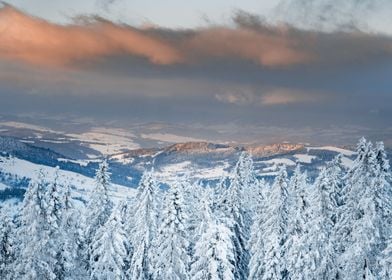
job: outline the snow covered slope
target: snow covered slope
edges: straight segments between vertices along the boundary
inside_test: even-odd
[[[251,154],[255,163],[256,171],[260,177],[270,177],[276,175],[279,165],[286,164],[290,173],[298,161],[308,172],[311,177],[317,175],[319,168],[339,153],[343,153],[343,164],[347,167],[351,167],[354,154],[351,150],[330,146],[320,147],[286,143],[267,145],[248,145],[220,144],[204,142],[190,142],[175,144],[163,147],[138,149],[109,155],[109,163],[112,174],[112,181],[119,185],[135,188],[138,184],[142,174],[146,170],[153,168],[162,182],[169,182],[177,175],[185,173],[195,180],[201,180],[207,183],[218,180],[223,176],[227,176],[236,163],[240,154],[245,151]],[[51,167],[59,166],[63,170],[88,178],[92,178],[98,166],[99,159],[89,159],[76,157],[71,158],[47,148],[38,147],[31,143],[26,143],[25,140],[12,137],[0,137],[0,155],[9,156],[42,166]],[[22,177],[31,178],[31,173],[24,174],[24,168],[16,168],[9,173]],[[19,162],[23,167],[26,163]],[[56,144],[59,146],[68,144]]]
[[[52,181],[55,175],[56,169],[57,168],[44,165],[36,164],[29,161],[11,157],[0,156],[0,174],[2,174],[0,186],[0,191],[12,190],[15,186],[14,181],[23,180],[26,182],[37,179],[39,171],[42,171],[45,175],[45,179]],[[59,169],[58,174],[60,182],[65,185],[66,184],[72,186],[73,196],[79,200],[84,201],[88,200],[89,196],[95,185],[94,179],[78,173]],[[134,195],[135,190],[131,188],[115,184],[113,184],[110,193],[113,200],[117,201]],[[22,188],[26,187],[22,184]],[[11,184],[11,179],[13,180]]]

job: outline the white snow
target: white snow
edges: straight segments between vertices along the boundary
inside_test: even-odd
[[[341,161],[342,161],[343,166],[345,166],[347,168],[351,168],[353,165],[354,161],[346,157],[342,157]]]
[[[285,158],[276,158],[265,161],[261,161],[261,163],[268,165],[260,171],[260,175],[263,176],[273,176],[277,175],[279,168],[280,165],[293,166],[297,164],[293,161],[293,160]]]
[[[69,143],[69,141],[58,140],[48,139],[40,139],[41,142],[49,143],[60,144]]]
[[[140,148],[139,144],[135,143],[132,139],[136,136],[129,131],[122,129],[114,128],[96,127],[86,132],[78,134],[66,134],[73,140],[78,140],[87,144],[91,148],[103,154],[114,154],[119,153],[124,150],[129,150],[136,149]]]
[[[10,121],[6,121],[4,122],[0,122],[0,126],[12,127],[15,128],[24,129],[28,129],[43,132],[60,133],[62,132],[52,130],[46,127],[20,122]]]
[[[276,172],[263,172],[259,175],[264,176],[274,176],[278,175],[278,171],[274,171]]]
[[[304,163],[311,163],[313,159],[316,159],[317,157],[312,155],[302,154],[295,154],[294,157],[297,158],[298,161]]]
[[[68,162],[77,164],[84,167],[85,166],[86,166],[91,162],[99,162],[99,160],[75,160],[62,158],[58,158],[58,161],[61,162]]]
[[[20,142],[28,144],[33,144],[36,142],[32,140],[19,140]]]
[[[269,165],[283,165],[292,166],[296,165],[294,161],[286,158],[275,158],[265,161],[260,161],[263,163]]]
[[[343,155],[347,156],[351,156],[355,155],[355,152],[346,149],[330,146],[322,146],[320,147],[307,147],[308,152],[309,151],[312,150],[325,150],[332,151],[343,154]]]
[[[15,158],[10,159],[5,157],[0,157],[0,170],[16,175],[20,177],[25,177],[33,179],[37,179],[39,170],[42,170],[46,175],[46,179],[50,181],[54,179],[55,168],[43,165],[34,164],[28,161]],[[71,185],[75,187],[73,196],[82,196],[84,199],[88,199],[90,193],[95,185],[94,179],[71,171],[59,170],[59,179],[61,183]],[[120,185],[112,184],[112,188],[109,192],[115,201],[134,195],[135,191],[134,189]]]
[[[117,160],[115,161],[120,162],[124,164],[132,164],[130,163],[134,162],[134,158],[130,157],[125,157],[125,154],[119,154],[111,156],[112,161],[113,160]]]
[[[172,164],[168,164],[159,170],[156,170],[156,176],[163,181],[168,182],[172,181],[178,174],[183,174],[190,170],[191,162],[189,161],[185,161],[183,162]]]
[[[209,179],[217,179],[222,177],[223,176],[229,176],[229,172],[224,169],[226,169],[230,166],[229,165],[226,161],[223,165],[218,165],[212,168],[206,168],[197,170],[195,174],[193,175],[197,178],[202,179],[202,178]]]
[[[195,142],[200,142],[205,141],[204,139],[200,139],[191,137],[175,135],[176,134],[164,133],[150,133],[148,134],[141,134],[141,137],[145,139],[148,139],[160,141],[172,143]]]
[[[0,183],[0,190],[4,190],[9,188],[10,187],[2,183]]]
[[[169,164],[165,166],[159,170],[155,170],[155,174],[159,180],[169,183],[176,179],[176,176],[186,174],[195,179],[217,179],[223,176],[228,176],[229,174],[225,169],[229,167],[229,164],[226,162],[222,162],[213,167],[207,168],[193,167],[191,161],[186,161],[182,162],[173,164]]]

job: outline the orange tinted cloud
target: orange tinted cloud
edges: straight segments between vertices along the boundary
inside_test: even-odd
[[[343,63],[352,61],[369,60],[384,55],[390,56],[392,52],[392,37],[358,32],[345,32],[329,33],[299,30],[288,26],[272,26],[256,20],[250,15],[244,15],[239,19],[234,18],[234,23],[233,27],[221,26],[213,26],[191,30],[167,30],[156,27],[145,29],[118,24],[100,19],[90,19],[83,22],[66,25],[54,24],[25,14],[8,5],[0,9],[0,58],[25,62],[32,64],[61,66],[74,65],[79,62],[92,62],[108,59],[114,56],[135,56],[147,59],[150,63],[162,65],[203,63],[216,59],[229,59],[250,61],[266,67],[286,66],[302,64],[318,64]]]
[[[115,55],[126,55],[143,57],[155,64],[169,64],[195,62],[212,57],[237,58],[254,61],[262,65],[270,66],[298,64],[308,59],[309,55],[295,48],[295,43],[282,33],[267,34],[257,31],[240,27],[235,28],[215,27],[191,31],[191,35],[168,36],[167,40],[159,34],[161,30],[157,29],[155,33],[144,30],[97,19],[81,24],[63,25],[54,24],[25,14],[9,6],[4,6],[0,11],[0,58],[12,59],[42,65],[68,65],[78,61],[88,61]],[[172,33],[176,33],[175,29]]]
[[[0,11],[0,57],[11,59],[16,59],[36,64],[57,65],[65,65],[80,60],[87,60],[117,54],[126,54],[144,57],[156,64],[170,64],[180,62],[182,59],[178,51],[162,40],[158,40],[143,34],[139,31],[130,27],[115,25],[111,23],[98,20],[82,25],[69,25],[65,26],[53,24],[24,14],[9,6],[5,6]]]
[[[261,32],[256,30],[241,28],[236,28],[216,27],[202,30],[185,42],[185,47],[189,52],[197,55],[206,57],[210,56],[219,57],[235,57],[253,61],[262,65],[269,66],[291,65],[301,63],[309,60],[311,55],[295,48],[295,41],[291,39],[283,33],[277,33]]]

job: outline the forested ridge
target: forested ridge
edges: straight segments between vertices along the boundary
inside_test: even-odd
[[[10,214],[5,207],[1,208],[0,233],[0,279],[44,279],[141,280],[224,279],[297,280],[342,279],[352,280],[365,279],[392,279],[392,204],[391,173],[383,143],[379,142],[374,145],[363,138],[357,144],[357,155],[352,167],[348,169],[343,166],[339,155],[322,167],[316,180],[310,180],[299,164],[292,175],[288,175],[285,166],[281,166],[273,182],[268,182],[257,177],[250,154],[243,153],[229,176],[213,186],[202,186],[184,176],[175,178],[168,188],[162,188],[152,170],[146,170],[140,182],[135,196],[114,203],[108,193],[111,186],[109,165],[104,159],[96,172],[94,190],[84,207],[77,207],[71,195],[71,187],[56,178],[48,182],[43,171],[30,184],[17,215]]]

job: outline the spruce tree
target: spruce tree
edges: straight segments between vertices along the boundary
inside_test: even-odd
[[[65,279],[65,269],[63,265],[63,258],[65,253],[61,245],[58,245],[63,243],[63,233],[62,229],[64,216],[65,215],[64,206],[64,191],[62,186],[59,181],[59,169],[60,168],[56,167],[53,181],[47,184],[47,189],[45,195],[45,213],[47,222],[48,236],[48,242],[46,248],[47,254],[52,256],[55,261],[52,265],[57,279]]]
[[[252,194],[258,191],[258,183],[254,169],[254,166],[252,158],[250,154],[246,152],[242,152],[232,172],[230,186],[234,185],[238,188],[241,193],[241,200],[245,209],[244,210],[248,212],[254,209],[254,205],[258,202],[253,199],[256,198]],[[251,215],[249,212],[247,215]]]
[[[304,241],[307,245],[308,253],[304,270],[304,274],[307,279],[337,279],[338,271],[336,245],[338,241],[335,234],[336,226],[336,215],[338,210],[339,198],[339,189],[335,174],[336,168],[334,164],[329,164],[322,169],[315,183],[315,190],[311,199],[311,203],[310,216],[308,222],[308,231],[304,236]]]
[[[254,280],[261,279],[264,273],[263,261],[264,259],[264,239],[263,234],[264,228],[264,224],[267,218],[265,214],[266,204],[267,202],[261,190],[258,194],[258,202],[256,206],[255,216],[253,222],[251,229],[251,236],[249,240],[248,247],[249,253],[250,251],[249,271],[248,280]],[[263,187],[265,184],[263,181]]]
[[[85,239],[86,254],[86,259],[89,260],[90,258],[92,240],[95,238],[96,233],[107,221],[111,213],[113,206],[113,202],[110,200],[108,192],[111,184],[110,179],[110,174],[108,168],[108,164],[105,158],[100,164],[95,176],[95,186],[92,192],[90,201],[87,206],[86,212],[85,221],[86,226],[84,235]]]
[[[370,142],[365,144],[363,139],[361,139],[358,148],[358,154],[353,168],[349,171],[349,175],[347,179],[347,191],[343,208],[340,218],[340,227],[344,229],[343,242],[344,251],[340,259],[340,265],[342,268],[342,274],[345,279],[357,279],[358,275],[365,275],[364,268],[374,274],[377,270],[376,257],[380,252],[381,237],[383,230],[382,214],[378,211],[377,203],[380,192],[375,183],[379,172],[376,155]]]
[[[64,214],[63,215],[61,230],[62,236],[60,245],[61,247],[61,253],[59,257],[59,262],[65,279],[70,280],[76,278],[81,278],[86,275],[84,260],[83,255],[85,251],[84,248],[85,243],[83,230],[80,221],[81,214],[75,207],[74,202],[71,196],[71,189],[69,185],[67,185],[64,192],[63,199],[64,206],[63,207]]]
[[[191,277],[189,278],[196,280],[220,280],[218,279],[227,280],[234,279],[234,248],[232,242],[232,233],[228,227],[222,223],[218,223],[212,215],[209,199],[205,198],[203,206],[203,223],[199,226],[204,230],[196,243],[194,255],[190,273]]]
[[[15,268],[15,279],[27,279],[31,280],[36,279],[56,279],[56,259],[53,254],[50,240],[51,236],[51,227],[49,226],[53,221],[48,219],[47,213],[48,203],[47,205],[46,189],[48,185],[44,180],[45,175],[40,169],[37,180],[31,182],[25,195],[22,208],[21,219],[21,224],[18,235],[18,241],[20,248],[18,258],[19,260]]]
[[[16,264],[15,262],[16,254],[16,230],[14,222],[12,217],[6,212],[8,209],[4,207],[0,209],[0,278],[6,280],[12,280],[13,269]]]
[[[376,212],[379,217],[380,215],[381,229],[381,241],[382,243],[378,245],[383,249],[386,247],[386,241],[392,238],[392,194],[391,179],[392,179],[389,162],[382,142],[377,142],[375,147],[376,161],[376,174],[374,180],[374,193]]]
[[[243,151],[231,175],[229,187],[225,192],[224,198],[221,204],[223,216],[223,220],[226,219],[226,224],[233,233],[234,256],[235,274],[235,279],[246,279],[248,275],[248,268],[250,256],[247,247],[250,236],[250,229],[252,221],[251,216],[257,202],[257,196],[252,195],[257,190],[258,184],[254,171],[253,162],[249,154]]]
[[[194,245],[198,237],[197,228],[198,230],[198,225],[201,219],[202,213],[200,210],[202,206],[200,199],[204,194],[204,189],[199,182],[190,183],[189,174],[185,174],[184,176],[176,179],[177,185],[178,183],[181,190],[182,188],[184,195],[184,200],[188,202],[184,206],[184,212],[187,217],[187,229],[186,227],[187,238],[190,243],[189,249],[191,254],[193,250]]]
[[[165,199],[165,203],[162,215],[162,220],[155,243],[154,254],[155,258],[154,263],[154,270],[153,279],[158,279],[181,280],[189,278],[189,257],[188,253],[189,243],[186,231],[187,226],[186,215],[184,211],[184,204],[183,191],[180,184],[175,182],[168,190]]]
[[[226,215],[225,210],[226,212],[226,206],[225,206],[228,188],[229,182],[229,178],[227,177],[221,177],[217,183],[213,188],[213,191],[211,195],[212,197],[211,205],[212,211],[214,215],[219,221],[224,222]]]
[[[301,169],[298,163],[290,180],[288,186],[288,213],[287,238],[284,246],[284,250],[286,253],[286,267],[288,276],[293,279],[301,279],[303,274],[305,258],[308,252],[305,237],[307,230],[307,223],[309,216],[309,193],[307,187],[307,178],[306,174],[301,172]]]
[[[265,270],[261,279],[264,280],[273,280],[283,279],[287,275],[285,259],[286,261],[286,254],[285,247],[287,239],[288,217],[288,194],[287,190],[288,186],[287,177],[287,173],[285,167],[282,167],[276,177],[268,198],[268,203],[266,207],[265,220],[263,226],[264,251],[263,266]]]
[[[128,247],[127,240],[119,209],[117,208],[112,213],[106,223],[96,231],[96,233],[92,241],[90,255],[90,280],[105,280],[109,279],[118,280],[123,280],[127,279],[125,272],[125,262],[128,255],[127,249]]]
[[[380,279],[392,279],[392,240],[388,240],[386,248],[383,251],[379,258],[380,272]]]
[[[153,268],[152,243],[157,233],[157,199],[156,194],[158,187],[152,172],[145,172],[139,184],[135,201],[135,211],[133,215],[130,219],[133,226],[130,231],[129,236],[133,252],[130,262],[129,269],[127,274],[130,279],[141,280],[149,280],[153,272]]]

